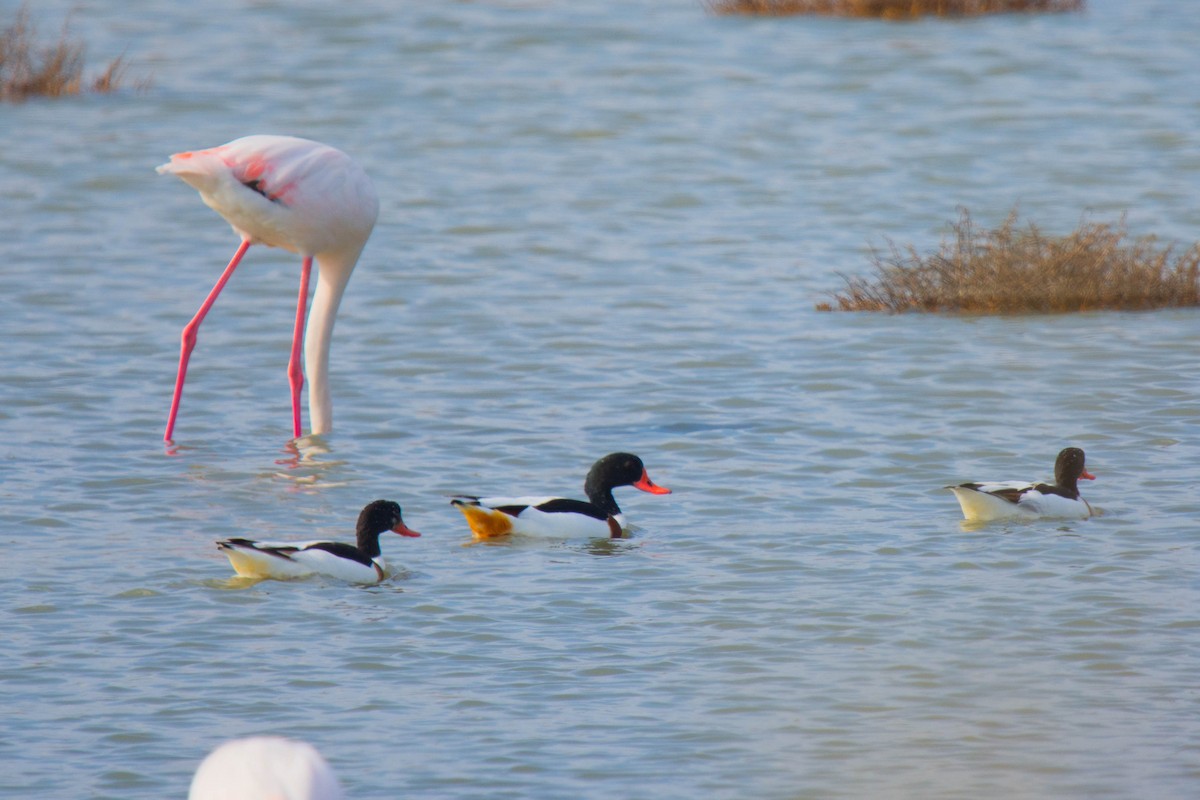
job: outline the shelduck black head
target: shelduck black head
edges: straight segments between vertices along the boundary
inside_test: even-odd
[[[420,537],[420,533],[407,527],[403,521],[401,508],[396,502],[385,500],[376,500],[366,505],[360,513],[357,524],[357,533],[361,537],[365,535],[377,537],[381,533],[390,531],[403,536],[414,537]]]
[[[607,455],[596,462],[589,472],[585,484],[585,490],[590,498],[596,492],[606,492],[616,487],[629,485],[642,491],[654,494],[669,494],[671,489],[652,483],[641,459],[635,454],[618,452]]]
[[[1079,479],[1095,480],[1095,476],[1085,469],[1085,455],[1082,449],[1074,447],[1069,447],[1062,450],[1057,457],[1055,467],[1055,481],[1058,486],[1074,487]]]

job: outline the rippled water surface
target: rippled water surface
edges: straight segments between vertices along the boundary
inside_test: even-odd
[[[813,306],[869,265],[869,248],[889,240],[933,248],[961,205],[990,226],[1014,208],[1049,231],[1066,233],[1086,217],[1189,244],[1200,236],[1200,19],[1187,3],[1093,0],[1086,14],[907,23],[713,18],[699,2],[521,3],[70,3],[53,0],[34,10],[49,35],[69,10],[95,64],[125,52],[148,92],[0,106],[0,247],[6,283],[0,298],[0,606],[2,610],[0,796],[30,798],[181,798],[201,756],[225,738],[267,732],[310,740],[333,762],[351,798],[1182,798],[1200,795],[1198,351],[1196,310],[999,318],[818,313]],[[183,183],[153,174],[165,156],[254,132],[298,133],[343,147],[371,173],[383,199],[380,221],[349,287],[334,339],[335,433],[292,446],[285,370],[297,272],[294,256],[254,247],[203,328],[172,449],[161,443],[181,329],[237,244],[230,230]],[[444,495],[461,491],[577,494],[590,462],[613,449],[638,452],[671,496],[617,492],[637,531],[628,541],[474,546]],[[349,538],[358,508],[377,496],[397,499],[423,538],[383,540],[397,575],[373,589],[322,581],[239,583],[211,542],[223,536]],[[965,527],[945,484],[973,479],[1046,479],[1060,447],[1086,448],[1097,519]]]

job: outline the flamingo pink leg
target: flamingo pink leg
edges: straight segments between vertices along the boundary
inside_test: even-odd
[[[181,337],[181,351],[175,387],[167,425],[163,441],[171,441],[191,353],[195,346],[199,327],[250,245],[250,240],[243,240],[219,279],[191,321],[184,327]]]
[[[304,379],[301,363],[301,352],[304,334],[304,325],[312,260],[312,256],[305,256],[303,261],[292,347],[288,371],[292,398],[294,437],[298,439],[301,435],[301,413],[300,400]]]

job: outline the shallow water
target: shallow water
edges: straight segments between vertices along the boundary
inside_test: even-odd
[[[114,11],[82,7],[73,19],[95,64],[123,52],[155,82],[149,92],[0,107],[1,248],[8,282],[0,301],[0,599],[8,639],[0,667],[8,734],[0,739],[0,795],[18,797],[182,797],[199,758],[225,738],[266,732],[308,739],[328,756],[352,798],[1194,797],[1200,784],[1200,713],[1196,693],[1199,319],[1195,310],[1004,318],[827,314],[813,309],[887,239],[932,248],[962,205],[989,226],[1013,209],[1052,232],[1126,213],[1130,230],[1191,244],[1200,228],[1199,17],[1173,2],[1093,2],[1085,15],[912,22],[714,19],[697,3],[210,4],[194,9],[153,0]],[[334,342],[335,434],[292,447],[285,367],[297,271],[292,255],[254,247],[203,328],[172,449],[161,443],[180,333],[237,242],[189,188],[152,172],[168,155],[252,132],[298,133],[350,151],[376,180],[383,212],[342,307]],[[672,496],[617,493],[637,532],[630,541],[466,547],[466,527],[443,496],[457,491],[577,493],[592,460],[616,449],[636,451]],[[398,574],[380,587],[234,581],[214,538],[349,537],[357,509],[376,496],[397,499],[423,538],[383,540]],[[1046,479],[1060,447],[1086,448],[1098,519],[966,527],[945,484],[972,479]],[[43,31],[56,31],[68,3],[39,3]]]

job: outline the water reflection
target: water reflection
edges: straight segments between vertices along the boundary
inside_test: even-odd
[[[332,448],[323,437],[310,435],[289,441],[284,445],[283,450],[288,456],[274,460],[276,466],[283,467],[285,471],[277,471],[273,473],[275,477],[288,481],[293,484],[295,489],[329,489],[346,485],[346,481],[326,480],[327,475],[341,471],[347,467],[347,462],[343,459],[326,459],[332,452]]]

